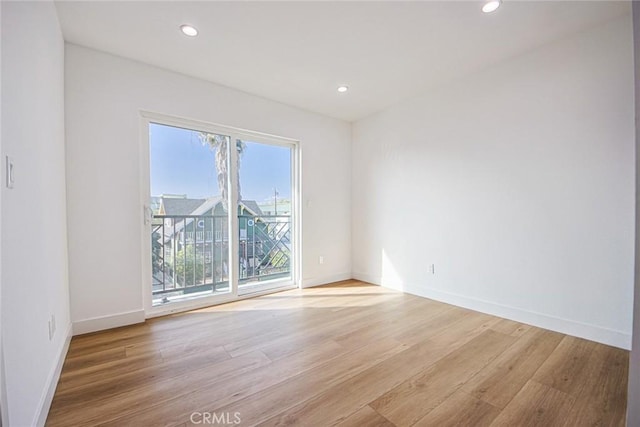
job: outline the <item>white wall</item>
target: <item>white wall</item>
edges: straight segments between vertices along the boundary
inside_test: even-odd
[[[632,34],[629,16],[527,53],[355,123],[353,128],[352,215],[353,276],[429,297],[626,348],[630,346],[634,254],[634,152]],[[435,263],[435,274],[428,273],[430,264]]]
[[[2,271],[1,266],[2,262],[1,249],[1,243],[0,246],[0,425],[8,425],[6,391],[5,382],[2,340]],[[0,101],[2,98],[2,44],[0,41]],[[0,102],[0,155],[2,151],[2,102]],[[0,243],[1,241],[1,226],[2,210],[1,206],[2,194],[0,190]],[[0,24],[2,21],[2,8],[0,5]],[[2,185],[4,181],[0,175],[0,185]],[[4,171],[0,163],[0,174]]]
[[[16,181],[14,190],[6,190],[3,177],[1,226],[2,230],[2,333],[8,406],[9,426],[43,425],[57,380],[68,341],[70,326],[67,271],[67,259],[64,124],[64,45],[53,2],[2,2],[2,160],[7,153],[15,159]],[[50,315],[55,315],[57,331],[50,342],[48,323]]]
[[[303,282],[309,285],[329,282],[350,277],[350,127],[348,123],[310,113],[224,87],[67,43],[66,56],[66,103],[67,177],[71,305],[74,330],[85,331],[141,319],[143,306],[141,278],[141,245],[142,209],[140,199],[140,109],[299,139],[302,147],[303,215]],[[325,255],[325,264],[318,265],[318,255]]]
[[[640,228],[640,174],[637,173],[640,169],[640,5],[634,1],[633,8],[634,55],[635,61],[635,114],[636,132],[635,136],[636,148],[636,224],[635,269],[635,288],[634,297],[632,351],[630,357],[628,398],[627,407],[628,413],[627,426],[640,426],[640,236],[638,232]]]

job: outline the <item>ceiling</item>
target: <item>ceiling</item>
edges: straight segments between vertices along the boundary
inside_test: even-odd
[[[507,0],[493,15],[480,12],[482,1],[474,1],[298,2],[140,1],[58,1],[56,5],[65,40],[227,86],[304,109],[349,121],[357,120],[430,88],[531,49],[630,12],[630,2],[602,1],[527,1]],[[185,22],[199,28],[200,34],[197,38],[187,38],[178,29]],[[335,88],[346,83],[351,89],[342,95]]]

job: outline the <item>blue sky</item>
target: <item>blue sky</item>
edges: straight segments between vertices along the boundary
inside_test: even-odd
[[[186,194],[190,198],[205,198],[220,194],[217,182],[217,174],[215,166],[215,152],[200,142],[199,132],[156,124],[150,124],[150,171],[151,195],[156,196],[162,194]],[[243,199],[261,202],[273,197],[273,191],[276,187],[281,198],[290,198],[291,194],[290,176],[291,154],[288,148],[261,144],[245,141],[246,148],[241,158],[240,177],[242,195]]]

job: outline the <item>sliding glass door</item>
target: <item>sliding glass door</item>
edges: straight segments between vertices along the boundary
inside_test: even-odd
[[[292,147],[285,145],[267,144],[249,140],[237,140],[238,156],[241,163],[239,170],[238,236],[239,288],[240,294],[256,292],[280,286],[284,282],[292,282],[292,161]]]
[[[245,295],[295,286],[296,250],[295,237],[297,186],[296,144],[292,141],[148,114],[145,119],[148,178],[146,187],[145,250],[150,265],[146,272],[151,285],[147,287],[147,308],[151,311],[161,311],[165,308],[188,308],[233,300]]]
[[[204,133],[196,130],[155,123],[149,123],[150,179],[150,194],[149,203],[151,219],[152,304],[157,305],[215,294],[227,294],[231,292],[229,266],[229,233],[228,192],[224,178],[228,168],[228,148],[230,136]]]

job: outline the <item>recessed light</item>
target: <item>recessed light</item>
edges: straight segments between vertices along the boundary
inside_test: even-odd
[[[349,87],[345,85],[342,85],[337,88],[337,90],[338,92],[343,93],[348,91],[349,89]]]
[[[489,13],[493,12],[499,8],[501,4],[501,0],[489,0],[483,5],[482,10],[485,13]]]
[[[194,37],[198,35],[198,30],[194,27],[190,25],[185,24],[180,26],[180,28],[183,34],[190,37]]]

